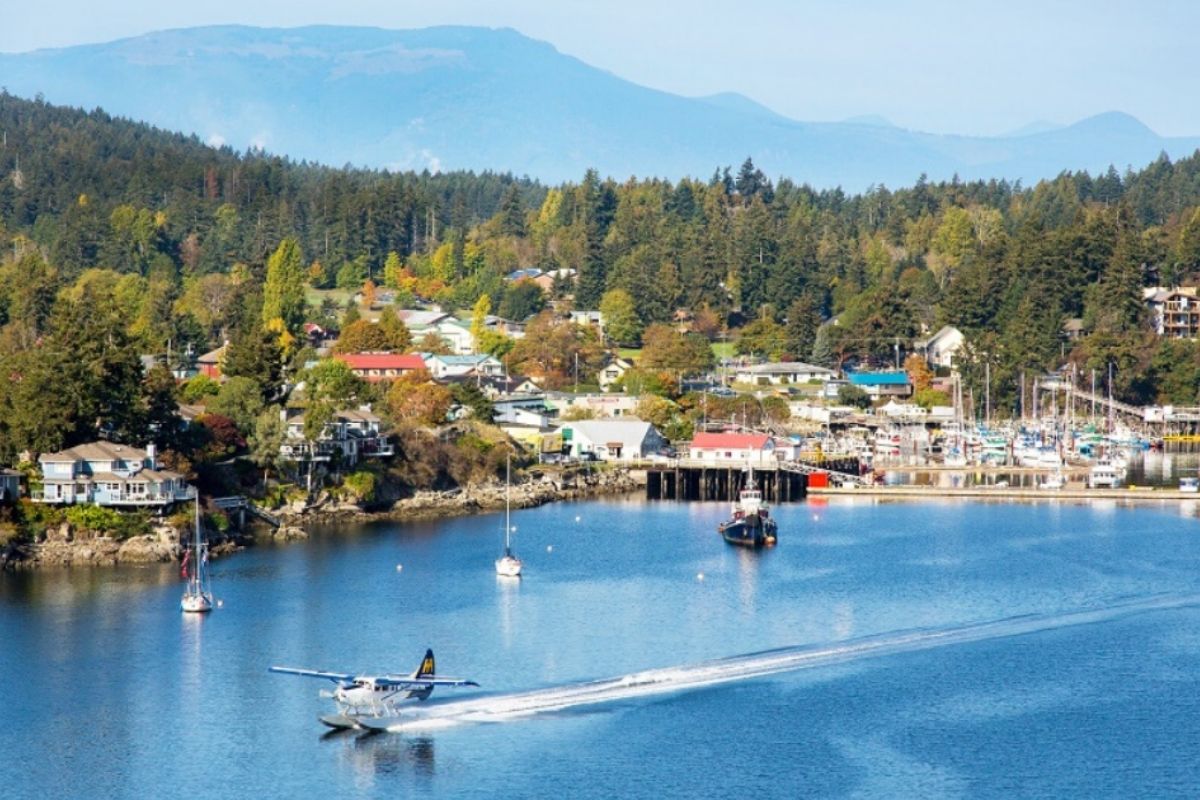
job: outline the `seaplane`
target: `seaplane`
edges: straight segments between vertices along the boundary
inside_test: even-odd
[[[390,674],[375,676],[277,666],[270,666],[269,672],[329,680],[336,685],[336,689],[320,691],[320,696],[334,700],[338,713],[318,717],[321,723],[336,730],[362,729],[367,730],[383,730],[401,718],[403,705],[411,701],[426,701],[437,686],[458,687],[480,685],[474,681],[460,678],[436,676],[433,650],[428,649],[419,667],[409,675]]]

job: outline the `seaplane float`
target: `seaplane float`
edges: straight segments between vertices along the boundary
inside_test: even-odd
[[[277,666],[270,667],[269,672],[324,679],[335,683],[336,689],[320,691],[320,696],[334,701],[338,713],[319,716],[320,723],[336,730],[357,729],[383,731],[402,718],[402,707],[409,703],[427,700],[437,686],[458,687],[480,685],[474,681],[460,678],[436,676],[433,651],[428,649],[418,669],[409,675],[363,675]]]

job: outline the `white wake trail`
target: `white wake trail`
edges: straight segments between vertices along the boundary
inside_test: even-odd
[[[615,678],[431,704],[405,710],[404,715],[386,728],[396,732],[437,728],[467,722],[496,722],[578,707],[684,691],[797,670],[853,662],[868,659],[1112,621],[1128,616],[1200,605],[1200,594],[1160,595],[1114,603],[1102,607],[1058,614],[1022,616],[945,628],[893,632],[826,645],[802,645],[679,666],[651,669]]]

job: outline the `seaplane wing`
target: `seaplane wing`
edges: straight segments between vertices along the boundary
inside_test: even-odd
[[[347,683],[354,681],[357,676],[347,673],[340,673],[328,671],[315,670],[276,666],[270,666],[269,671],[275,673],[296,675],[307,677],[326,679],[339,684]]]
[[[407,689],[413,689],[417,690],[429,687],[440,686],[480,686],[476,681],[466,679],[450,677],[440,677],[385,676],[374,678],[376,685]]]

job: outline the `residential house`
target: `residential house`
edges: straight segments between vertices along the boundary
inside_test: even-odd
[[[611,358],[609,362],[604,368],[600,370],[597,376],[598,384],[602,391],[608,392],[612,387],[627,371],[633,367],[633,363],[629,360],[618,356]]]
[[[1069,318],[1063,323],[1062,330],[1064,337],[1068,340],[1076,340],[1082,338],[1086,333],[1086,329],[1082,318]]]
[[[834,378],[835,374],[832,370],[800,362],[778,362],[738,366],[735,373],[735,382],[756,385],[773,385],[796,384],[814,382],[824,383]]]
[[[145,449],[104,441],[83,444],[57,453],[43,455],[39,457],[43,487],[35,501],[51,504],[89,503],[110,507],[163,509],[177,502],[194,499],[195,491],[178,472],[159,469],[153,443]]]
[[[509,273],[505,277],[506,280],[514,283],[523,280],[534,280],[544,274],[540,268],[522,268]]]
[[[905,371],[889,371],[887,372],[847,372],[846,377],[851,385],[861,388],[875,401],[883,397],[907,397],[912,395],[913,388]]]
[[[517,375],[482,375],[469,373],[462,375],[448,375],[440,378],[439,382],[446,385],[465,384],[476,386],[489,400],[496,401],[515,395],[529,395],[534,394],[543,397],[541,388],[530,378]]]
[[[407,309],[398,310],[398,316],[410,330],[422,329],[437,325],[440,322],[453,319],[451,314],[439,310]]]
[[[343,466],[352,467],[365,458],[390,456],[395,454],[395,448],[381,429],[381,419],[366,406],[358,409],[344,410],[335,413],[315,441],[309,441],[305,435],[305,418],[303,414],[288,417],[286,411],[281,411],[285,424],[285,436],[280,448],[280,455],[286,460],[300,462],[328,462],[337,458]]]
[[[1197,287],[1179,287],[1171,289],[1156,287],[1143,290],[1144,299],[1151,312],[1152,323],[1157,334],[1167,338],[1180,338],[1195,339],[1200,333],[1200,299],[1197,295]]]
[[[503,375],[504,369],[500,361],[488,354],[472,354],[470,355],[431,355],[425,358],[425,364],[434,378],[439,380],[450,377],[473,375],[498,377]]]
[[[931,336],[926,339],[914,341],[914,348],[923,354],[928,364],[932,367],[952,368],[954,359],[964,344],[964,336],[956,327],[948,325],[941,328]]]
[[[420,340],[427,335],[432,334],[442,339],[453,354],[466,355],[474,352],[474,343],[468,323],[451,318],[445,318],[431,325],[421,326],[409,326],[414,341],[419,346]]]
[[[372,383],[387,380],[393,380],[409,373],[427,369],[425,362],[419,354],[368,353],[356,353],[354,354],[336,354],[336,358],[346,363],[356,375]]]
[[[604,322],[602,313],[597,310],[573,310],[569,312],[569,319],[576,324],[585,326],[590,325],[599,328],[602,333],[603,331]]]
[[[221,366],[228,344],[227,343],[215,349],[203,354],[196,359],[196,365],[200,375],[202,374],[214,380],[223,381],[223,377],[221,371]]]
[[[690,459],[717,464],[740,465],[764,465],[776,463],[775,452],[775,443],[770,435],[752,433],[706,432],[697,432],[689,446]]]
[[[533,282],[539,286],[543,291],[549,294],[554,290],[555,283],[563,284],[569,282],[573,283],[577,275],[577,270],[568,268],[561,268],[554,270],[549,270],[533,278]]]
[[[650,423],[635,419],[607,419],[565,422],[560,429],[564,451],[577,458],[590,454],[600,461],[631,461],[643,459],[665,447],[668,441]]]

